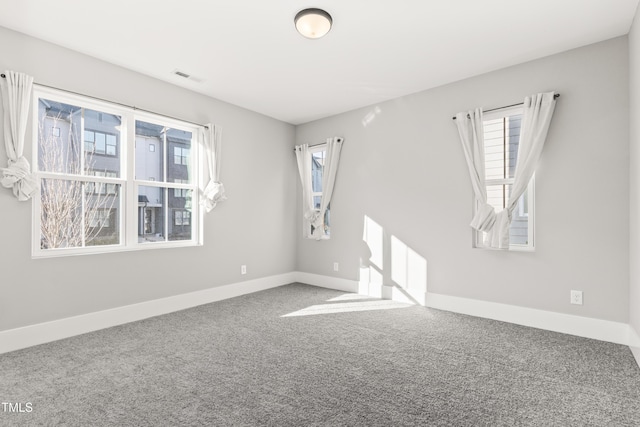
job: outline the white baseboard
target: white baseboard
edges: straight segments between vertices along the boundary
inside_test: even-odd
[[[358,281],[309,273],[301,272],[294,272],[293,274],[296,282],[298,282],[315,286],[337,290],[347,292],[358,293],[359,289]]]
[[[638,347],[629,347],[639,367],[640,367],[640,348]]]
[[[397,287],[346,279],[303,272],[295,272],[296,281],[301,283],[347,292],[357,293],[377,298],[388,299],[399,302],[414,304],[425,305],[425,293],[415,292],[404,290]]]
[[[484,301],[457,297],[440,294],[428,293],[426,303],[428,307],[507,322],[536,328],[625,345],[629,345],[630,325],[623,323],[584,317],[523,307]]]
[[[97,330],[144,319],[238,296],[297,282],[341,291],[371,295],[371,288],[363,289],[363,285],[359,281],[301,272],[291,272],[284,274],[266,277],[140,303],[4,331],[0,331],[0,354]],[[629,346],[640,367],[640,335],[628,324],[496,303],[431,293],[427,293],[422,302],[422,294],[412,298],[416,302],[433,308],[486,318],[620,344]],[[392,298],[402,300],[403,295],[392,292]],[[382,287],[378,286],[376,289],[382,293]]]
[[[629,326],[629,346],[631,351],[634,356],[639,367],[640,365],[640,336],[635,329],[631,326]]]
[[[521,325],[588,338],[630,346],[632,342],[632,329],[628,324],[523,307],[432,293],[408,295],[398,289],[390,289],[386,286],[362,283],[357,281],[307,273],[295,272],[296,281],[317,286],[349,292],[353,292],[381,298],[393,299],[402,302],[415,303],[433,308]],[[640,338],[637,338],[637,348],[634,353],[638,360],[640,355]]]
[[[0,331],[0,354],[77,335],[177,311],[205,304],[276,287],[295,282],[296,278],[294,273],[286,273],[207,289],[115,308],[4,331]]]

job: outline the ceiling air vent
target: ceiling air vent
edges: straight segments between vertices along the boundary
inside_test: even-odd
[[[191,77],[190,75],[181,71],[177,70],[176,69],[173,73],[178,76],[185,78],[187,78],[187,79]]]
[[[203,79],[197,77],[177,69],[175,69],[171,72],[174,76],[175,75],[188,80],[195,83],[202,83]]]

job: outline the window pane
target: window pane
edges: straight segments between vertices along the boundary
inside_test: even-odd
[[[505,162],[504,149],[505,133],[504,118],[493,120],[487,120],[483,122],[484,128],[485,165],[485,176],[487,180],[492,179],[500,179],[504,178],[504,170]]]
[[[192,238],[191,216],[192,204],[192,190],[182,189],[181,193],[185,197],[173,197],[170,191],[169,203],[169,207],[172,214],[172,220],[169,225],[169,241],[188,240]]]
[[[54,249],[101,245],[120,244],[119,229],[120,213],[119,184],[113,184],[114,190],[113,194],[96,194],[94,190],[100,184],[73,180],[43,179],[41,183],[41,249]]]
[[[512,215],[512,220],[510,228],[510,244],[517,245],[524,245],[528,244],[529,236],[528,196],[528,190],[523,193],[516,206]],[[495,208],[496,212],[500,212],[506,204],[510,195],[511,185],[488,185],[487,190],[488,203]]]
[[[312,153],[312,192],[322,192],[322,183],[323,169],[326,151],[321,151]]]
[[[85,246],[112,245],[120,243],[120,232],[119,228],[120,218],[120,184],[94,184],[101,185],[103,190],[97,194],[87,192],[85,196]]]
[[[163,161],[164,139],[164,127],[159,125],[154,124],[141,121],[136,121],[136,134],[135,163],[136,179],[141,180],[151,180],[164,181],[164,165]]]
[[[38,101],[38,168],[42,171],[81,175],[82,171],[81,160],[81,141],[79,137],[81,130],[81,119],[82,111],[80,107],[41,98]],[[59,132],[53,133],[52,128],[60,128]]]
[[[514,176],[517,159],[517,153],[519,144],[521,120],[521,115],[513,115],[497,119],[484,121],[485,171],[485,176],[486,180],[495,179],[513,178]]]
[[[517,245],[524,245],[528,244],[529,236],[529,226],[528,203],[528,190],[523,193],[516,206],[512,215],[512,222],[510,228],[510,243]]]
[[[157,187],[140,186],[138,192],[138,242],[143,243],[162,241],[166,240],[164,231],[165,217],[165,189]]]
[[[171,157],[167,159],[168,176],[166,181],[170,182],[177,182],[178,179],[186,183],[190,182],[191,176],[191,159],[192,133],[176,129],[168,129],[166,133],[167,137],[167,145],[169,148],[168,152]]]
[[[80,181],[52,179],[41,179],[41,216],[40,245],[41,249],[50,249],[78,247],[82,246],[83,240],[82,207],[82,199],[83,187]]]
[[[119,147],[121,138],[121,134],[120,130],[122,122],[121,116],[89,109],[84,109],[85,143],[85,170],[107,170],[115,172],[117,177],[120,177],[121,167],[120,151]]]
[[[515,115],[506,118],[507,137],[508,135],[507,144],[508,148],[507,157],[507,175],[510,179],[514,177],[517,160],[517,156],[519,144],[521,123],[522,115]]]

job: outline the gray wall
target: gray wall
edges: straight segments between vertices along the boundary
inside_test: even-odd
[[[640,18],[637,12],[629,37],[630,75],[630,185],[630,282],[629,303],[630,323],[637,333],[640,334],[640,204],[640,83]]]
[[[0,68],[25,72],[33,76],[36,82],[118,102],[200,123],[212,122],[223,127],[222,176],[229,198],[205,217],[204,247],[153,250],[35,260],[31,260],[31,202],[17,202],[9,190],[0,189],[0,260],[2,271],[0,282],[0,330],[4,330],[256,278],[289,272],[295,270],[295,197],[297,173],[291,158],[295,132],[293,126],[189,91],[0,27]],[[240,276],[240,264],[248,265],[248,275]],[[0,148],[0,165],[6,165],[6,153]],[[30,145],[25,153],[30,161],[32,154]]]
[[[622,322],[629,321],[629,165],[628,38],[620,37],[372,106],[303,125],[296,128],[296,143],[319,143],[331,135],[346,137],[331,208],[331,241],[303,240],[298,227],[298,270],[359,280],[360,267],[370,265],[371,248],[363,242],[363,224],[365,215],[383,228],[383,265],[377,267],[386,285],[394,282],[390,268],[392,235],[427,261],[427,285],[430,292]],[[493,251],[472,249],[470,228],[472,191],[455,125],[451,118],[455,113],[479,106],[489,108],[512,104],[533,93],[552,90],[561,93],[536,178],[536,249],[534,253]],[[569,305],[570,289],[584,290],[584,306]],[[333,262],[340,262],[340,272],[332,272]]]
[[[637,124],[632,123],[631,178],[629,172],[629,81],[627,37],[622,37],[307,124],[295,127],[266,117],[0,27],[0,70],[11,69],[33,74],[37,82],[111,100],[202,123],[210,121],[224,127],[222,177],[230,198],[205,218],[205,246],[35,260],[30,257],[32,203],[18,203],[8,190],[0,190],[0,257],[3,274],[0,283],[0,331],[9,329],[294,270],[358,280],[361,267],[370,265],[371,250],[363,241],[364,216],[383,227],[384,262],[379,271],[387,285],[395,282],[389,267],[392,236],[427,261],[427,288],[432,292],[631,323],[640,332],[640,266],[634,261],[629,269],[629,182],[632,196],[631,212],[634,219],[640,210],[639,192],[640,138]],[[535,253],[485,251],[471,248],[471,189],[452,114],[478,105],[487,108],[519,102],[526,94],[549,90],[562,92],[536,180],[536,249]],[[332,239],[320,242],[302,239],[298,177],[291,147],[294,143],[319,143],[333,135],[346,137],[332,207]],[[639,250],[639,221],[631,220],[631,256],[636,260]],[[632,69],[638,69],[639,43],[636,28],[631,38]],[[585,306],[569,305],[569,289],[584,290]],[[637,79],[632,79],[632,111],[636,111],[640,95]],[[239,275],[239,264],[248,264],[248,275]],[[339,273],[332,272],[333,261],[341,263]],[[5,151],[0,149],[0,164],[6,164]],[[30,145],[25,154],[31,159]]]

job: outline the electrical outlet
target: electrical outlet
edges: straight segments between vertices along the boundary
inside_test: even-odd
[[[245,265],[241,265],[241,274],[243,275],[247,274],[247,266]]]
[[[339,272],[339,264],[338,262],[334,262],[333,265],[333,270],[337,272],[338,270]]]
[[[573,304],[578,305],[582,305],[583,303],[583,292],[581,291],[575,290],[571,290],[570,299],[570,303]]]

